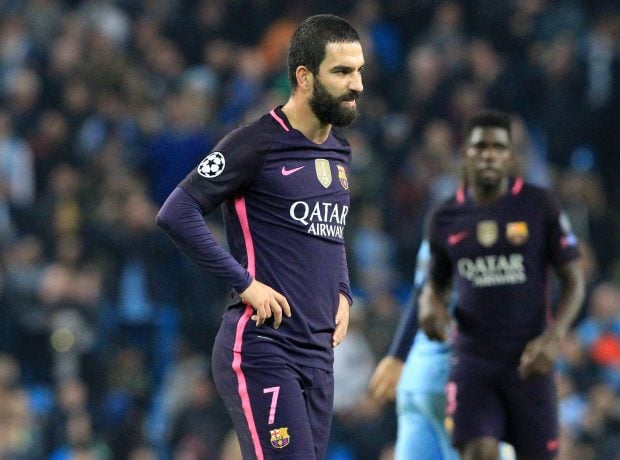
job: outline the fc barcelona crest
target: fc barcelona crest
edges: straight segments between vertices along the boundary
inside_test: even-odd
[[[479,221],[477,228],[477,238],[480,244],[485,247],[490,247],[495,244],[498,238],[498,226],[496,221],[490,220]]]
[[[317,178],[323,187],[327,188],[331,185],[332,181],[332,176],[329,161],[325,159],[315,159],[315,167]]]
[[[280,428],[270,430],[270,441],[273,447],[278,448],[283,448],[287,446],[290,442],[290,437],[288,433],[288,427],[284,427]]]
[[[342,186],[345,190],[347,190],[349,186],[345,168],[341,165],[337,165],[338,174],[339,180]]]
[[[527,222],[520,221],[518,222],[511,222],[507,223],[506,230],[506,238],[511,244],[516,245],[520,245],[526,242],[528,238],[529,234]]]

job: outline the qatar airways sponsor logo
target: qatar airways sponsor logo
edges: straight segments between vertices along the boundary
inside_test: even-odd
[[[316,202],[312,204],[304,201],[295,201],[290,207],[289,213],[291,218],[307,227],[307,233],[318,236],[329,237],[344,238],[343,234],[346,223],[346,219],[349,209],[347,205],[329,202]]]
[[[459,275],[468,280],[476,287],[483,287],[509,285],[516,285],[525,283],[527,279],[525,271],[523,254],[514,253],[509,255],[492,255],[476,257],[475,259],[465,258],[458,259],[457,266]]]

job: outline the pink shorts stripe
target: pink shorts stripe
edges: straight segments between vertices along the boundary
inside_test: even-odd
[[[254,311],[250,305],[246,305],[245,311],[243,313],[237,324],[233,352],[234,357],[232,367],[237,377],[238,385],[238,392],[242,403],[242,407],[252,439],[257,460],[263,460],[264,458],[255,422],[247,389],[247,384],[245,376],[241,367],[242,357],[241,353],[243,344],[243,332]],[[242,230],[244,237],[248,262],[248,271],[251,276],[255,277],[255,256],[253,243],[250,232],[245,199],[242,197],[235,200],[235,208]]]

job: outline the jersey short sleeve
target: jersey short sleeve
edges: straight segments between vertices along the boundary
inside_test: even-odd
[[[547,192],[545,190],[544,195],[544,201],[548,240],[547,241],[547,247],[550,263],[556,267],[563,265],[579,257],[578,241],[572,230],[568,215],[562,210],[558,201]]]
[[[453,269],[451,260],[439,236],[438,227],[438,219],[440,219],[440,212],[443,207],[439,207],[433,212],[428,220],[426,227],[426,238],[428,242],[428,248],[430,256],[428,264],[428,278],[441,287],[446,286],[450,281]]]

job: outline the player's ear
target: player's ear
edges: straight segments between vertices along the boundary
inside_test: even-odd
[[[301,65],[296,68],[296,77],[298,85],[303,91],[307,91],[312,88],[313,80],[313,73],[305,66]]]
[[[525,168],[524,169],[523,159],[519,156],[514,154],[511,150],[508,160],[508,170],[510,174],[514,177],[518,177],[522,176]]]

